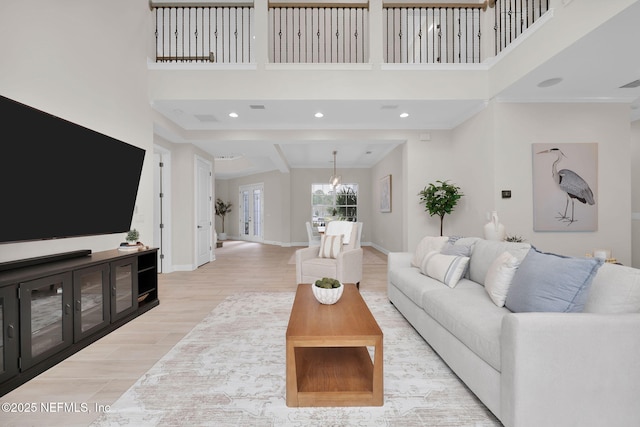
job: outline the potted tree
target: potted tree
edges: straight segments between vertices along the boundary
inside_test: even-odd
[[[443,219],[446,214],[451,214],[456,206],[458,201],[464,194],[460,192],[460,188],[445,181],[441,181],[437,180],[435,184],[431,183],[421,191],[419,192],[420,200],[425,206],[425,210],[429,212],[430,216],[436,215],[440,217],[440,235],[443,236]]]
[[[225,232],[225,218],[226,214],[230,213],[232,205],[231,203],[226,203],[218,197],[215,204],[215,215],[221,217],[222,225],[222,232],[218,234],[218,240],[222,241],[226,240],[227,236]]]

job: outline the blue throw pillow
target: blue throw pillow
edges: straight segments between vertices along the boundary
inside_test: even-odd
[[[514,276],[506,298],[505,306],[512,312],[582,312],[587,299],[592,280],[603,261],[598,259],[568,257],[554,254],[539,252],[535,248],[531,248],[519,266]]]

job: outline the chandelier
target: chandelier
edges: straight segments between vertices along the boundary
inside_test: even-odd
[[[336,159],[337,151],[333,151],[333,173],[330,178],[329,181],[330,185],[332,186],[334,190],[340,185],[341,181],[341,176],[337,174],[336,167]]]

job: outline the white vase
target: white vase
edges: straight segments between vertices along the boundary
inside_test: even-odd
[[[221,241],[225,241],[227,238],[227,234],[223,232],[217,234],[217,240]]]
[[[497,211],[492,211],[490,220],[485,224],[484,229],[484,236],[486,240],[492,240],[503,241],[505,238],[505,229],[504,225],[500,223],[498,218]]]

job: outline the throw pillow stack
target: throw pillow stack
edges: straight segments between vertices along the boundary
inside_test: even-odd
[[[603,261],[595,258],[579,258],[541,252],[532,247],[524,254],[522,245],[510,247],[511,243],[507,243],[503,248],[491,246],[492,250],[499,254],[491,263],[484,277],[484,286],[488,295],[496,306],[505,307],[513,312],[583,312],[592,282]],[[452,288],[464,277],[470,264],[471,246],[451,244],[448,237],[436,237],[426,236],[419,244],[411,262],[412,266],[419,268],[421,273],[439,281]],[[478,273],[484,273],[482,265],[487,265],[493,255],[490,249],[480,256],[486,260],[478,262],[477,267],[471,267],[471,279],[478,282]],[[482,252],[482,244],[475,249]]]

